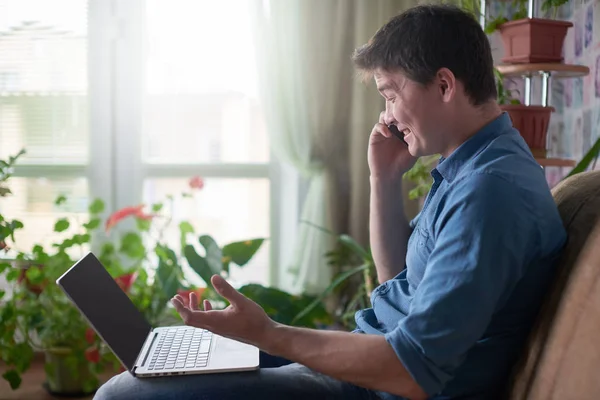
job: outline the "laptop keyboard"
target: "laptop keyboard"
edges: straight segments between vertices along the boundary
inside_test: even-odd
[[[152,355],[148,369],[150,370],[198,368],[207,366],[212,337],[212,333],[206,330],[186,327],[170,329],[163,333]]]

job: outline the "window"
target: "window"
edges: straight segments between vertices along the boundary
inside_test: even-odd
[[[58,0],[50,2],[39,0],[0,0],[0,158],[4,159],[19,152],[23,147],[28,151],[19,164],[25,165],[10,184],[15,195],[3,199],[0,208],[2,212],[26,222],[26,230],[18,232],[17,243],[26,249],[37,243],[47,243],[52,233],[54,220],[64,211],[76,213],[85,212],[88,195],[88,181],[85,171],[88,161],[89,135],[87,72],[87,3],[79,0]],[[59,210],[53,203],[60,193],[69,195],[69,202]]]
[[[277,220],[272,198],[279,185],[273,177],[268,138],[258,94],[248,1],[146,0],[109,1],[101,0],[0,0],[0,154],[5,157],[25,147],[27,155],[21,162],[12,183],[16,195],[1,204],[2,211],[24,220],[26,227],[18,239],[28,246],[52,231],[51,221],[60,215],[53,203],[58,193],[69,196],[68,212],[83,212],[90,197],[103,197],[111,210],[142,202],[153,202],[184,190],[191,176],[203,176],[206,186],[192,201],[173,207],[172,218],[190,220],[199,232],[210,234],[220,243],[259,237],[270,237],[248,267],[232,271],[232,279],[242,282],[270,283],[272,275],[269,265],[278,244],[272,237],[272,223]],[[172,232],[169,240],[178,240],[177,232]]]

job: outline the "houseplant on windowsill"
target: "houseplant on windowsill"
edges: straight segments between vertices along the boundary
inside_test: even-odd
[[[142,237],[154,215],[146,214],[141,207],[130,207],[113,213],[103,225],[101,216],[104,210],[104,203],[97,198],[89,205],[89,219],[84,223],[78,223],[77,217],[57,219],[54,226],[55,241],[50,248],[36,245],[30,250],[19,248],[13,234],[6,236],[1,256],[4,260],[0,264],[0,274],[9,284],[10,293],[0,292],[0,325],[7,328],[0,332],[0,359],[7,367],[3,376],[15,390],[21,384],[21,374],[28,369],[35,352],[45,353],[46,386],[50,392],[65,395],[80,395],[93,393],[99,384],[98,374],[112,366],[114,373],[122,369],[114,356],[89,326],[83,317],[54,282],[61,275],[79,258],[89,250],[92,235],[98,235],[100,228],[104,226],[107,232],[123,218],[135,217],[137,228],[104,243],[97,254],[117,282],[151,323],[177,323],[181,321],[168,305],[168,299],[178,290],[188,290],[187,283],[181,280],[181,269],[170,261],[171,251],[158,240],[154,246],[145,246]],[[153,255],[158,266],[151,270],[157,278],[150,279],[148,269],[143,265]],[[67,199],[60,195],[55,204],[60,207]],[[7,225],[23,228],[21,222]],[[161,205],[154,205],[153,209],[158,210]]]
[[[90,219],[80,231],[62,241],[56,242],[50,252],[39,245],[34,246],[32,250],[27,252],[17,251],[13,260],[0,263],[0,272],[9,284],[10,294],[5,294],[0,303],[0,325],[6,328],[0,334],[0,357],[7,367],[7,371],[2,375],[15,390],[21,383],[21,374],[29,368],[35,352],[43,352],[46,356],[45,368],[48,390],[53,393],[72,394],[92,393],[99,385],[98,374],[106,366],[105,362],[110,360],[109,354],[101,349],[98,339],[86,333],[89,326],[54,282],[73,262],[75,255],[83,250],[90,239],[93,220],[97,218],[92,212]],[[66,219],[56,221],[55,228],[56,233],[67,230]],[[17,243],[11,242],[10,245],[16,247]]]
[[[172,223],[171,217],[163,211],[163,203],[126,207],[115,212],[103,222],[104,203],[97,198],[90,204],[88,221],[78,225],[75,218],[61,218],[54,223],[56,234],[64,234],[67,230],[76,231],[73,235],[57,241],[49,251],[38,245],[31,250],[21,250],[10,260],[0,264],[0,275],[4,276],[12,287],[12,295],[0,300],[0,324],[7,329],[0,332],[0,358],[8,368],[3,376],[15,389],[20,385],[22,373],[28,369],[35,351],[45,352],[47,384],[50,391],[65,394],[92,393],[99,385],[98,373],[112,367],[115,372],[122,369],[114,356],[88,325],[79,312],[53,282],[88,251],[92,235],[99,236],[103,226],[108,237],[96,253],[109,272],[153,326],[181,324],[181,320],[169,303],[169,299],[177,293],[197,292],[204,298],[219,300],[209,288],[195,288],[184,278],[182,267],[188,255],[193,269],[202,277],[228,270],[230,264],[247,265],[265,239],[254,239],[231,243],[220,248],[210,236],[204,235],[198,240],[205,250],[201,256],[194,248],[195,229],[187,220],[179,223],[180,240],[176,246],[170,246],[164,236],[165,229]],[[265,306],[268,313],[280,322],[289,322],[313,297],[293,296],[282,291],[257,285],[246,285],[239,290]],[[328,316],[320,306],[298,323],[313,327],[320,321],[328,322]],[[189,181],[192,191],[202,189],[202,180],[196,177]],[[121,233],[112,229],[126,220],[135,222],[133,228],[122,227]],[[291,309],[282,307],[296,299],[302,300]],[[67,200],[61,196],[56,201],[60,206]],[[185,192],[181,197],[192,197],[193,193]],[[11,241],[10,246],[16,248],[16,243]]]

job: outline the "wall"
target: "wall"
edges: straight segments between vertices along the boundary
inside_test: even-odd
[[[590,74],[586,77],[553,81],[551,105],[555,107],[557,111],[553,114],[548,135],[552,155],[580,160],[600,135],[600,0],[576,1],[572,0],[560,9],[559,18],[570,21],[575,25],[569,29],[564,45],[563,54],[566,63],[585,65],[590,68]],[[568,172],[568,168],[555,168],[547,170],[548,181],[552,186],[563,176]],[[596,164],[595,169],[600,169],[600,164]]]

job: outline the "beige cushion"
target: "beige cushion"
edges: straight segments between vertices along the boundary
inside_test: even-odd
[[[517,400],[584,399],[600,399],[600,226],[598,222],[600,211],[600,170],[576,175],[560,183],[552,191],[568,234],[568,241],[560,260],[555,281],[549,292],[532,332],[527,348],[515,370],[509,398]]]

